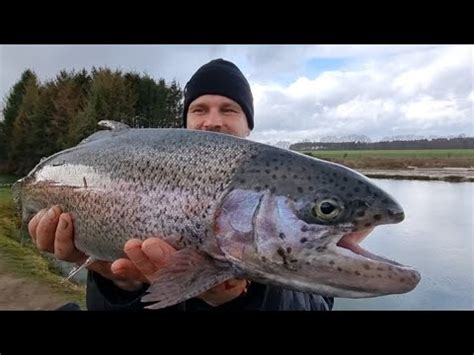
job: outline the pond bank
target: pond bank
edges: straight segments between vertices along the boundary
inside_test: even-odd
[[[434,168],[422,168],[415,167],[407,169],[355,169],[359,172],[371,178],[399,179],[410,180],[429,180],[455,182],[474,182],[474,168],[460,168],[456,167]]]

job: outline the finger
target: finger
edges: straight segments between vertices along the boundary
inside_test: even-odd
[[[96,261],[86,267],[88,268],[87,269],[95,272],[106,278],[111,280],[115,278],[115,276],[111,270],[111,262],[101,261]],[[81,263],[86,261],[87,260],[87,256],[85,256],[85,259],[81,260]]]
[[[122,267],[119,265],[124,261],[131,262],[126,259],[119,259],[113,263],[101,261],[98,261],[92,264],[89,269],[94,271],[100,274],[104,277],[110,280],[117,286],[125,290],[130,291],[134,291],[142,288],[143,282],[135,277],[129,278],[130,275],[121,275],[112,271],[115,269]],[[144,282],[147,282],[146,278]],[[112,265],[117,264],[114,266]]]
[[[236,288],[241,290],[245,289],[247,285],[247,281],[243,279],[241,279],[233,278],[215,286],[204,293],[205,294],[223,294],[231,292],[230,293],[232,294]]]
[[[58,225],[55,232],[54,247],[54,253],[56,257],[62,260],[72,262],[76,262],[84,258],[85,254],[76,249],[74,243],[74,235],[72,219],[70,214],[66,213],[62,213],[59,218]]]
[[[217,306],[231,301],[240,296],[245,291],[246,287],[246,283],[242,284],[237,284],[229,289],[226,282],[219,285],[212,289],[202,294],[198,297],[207,303],[213,306]]]
[[[142,247],[142,251],[155,266],[157,268],[161,268],[166,264],[166,260],[168,256],[177,251],[171,245],[165,242],[158,238],[149,238],[143,242]]]
[[[233,278],[235,279],[231,279],[224,282],[224,289],[228,291],[229,290],[236,288],[244,289],[246,288],[248,284],[247,280],[243,279]]]
[[[47,209],[42,209],[32,218],[28,224],[28,230],[31,237],[34,243],[36,244],[36,233],[38,225],[43,215],[46,213]]]
[[[55,233],[58,222],[60,211],[59,207],[53,205],[41,219],[38,225],[36,232],[36,244],[39,250],[46,251],[54,254],[54,243]]]
[[[127,291],[131,292],[139,290],[143,285],[144,284],[140,281],[132,280],[113,280],[114,284],[120,288]]]
[[[203,293],[202,296],[212,295],[221,294],[225,292],[226,290],[226,282],[222,282],[224,283],[219,284],[208,290]]]
[[[113,262],[111,266],[111,270],[115,275],[124,279],[131,280],[138,280],[143,283],[148,283],[149,281],[145,276],[135,265],[132,261],[124,258],[117,260]]]
[[[132,262],[136,267],[139,271],[145,275],[151,275],[157,270],[157,266],[152,262],[142,249],[143,244],[141,240],[135,239],[131,239],[125,244],[124,249],[125,252]]]

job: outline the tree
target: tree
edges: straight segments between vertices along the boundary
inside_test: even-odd
[[[101,120],[116,120],[134,127],[179,127],[181,123],[183,93],[175,80],[168,86],[164,79],[155,80],[147,75],[141,76],[135,73],[123,73],[105,68],[93,68],[90,75],[86,70],[68,72],[63,70],[52,80],[43,84],[39,83],[35,74],[30,71],[25,71],[18,83],[14,85],[7,99],[3,113],[5,120],[0,122],[0,167],[7,161],[7,171],[25,174],[39,162],[41,158],[46,157],[56,152],[73,146],[89,135],[97,130],[97,123]]]
[[[2,121],[0,121],[0,170],[5,163],[6,163],[7,157],[7,143],[6,136],[4,132],[4,122]]]
[[[132,126],[137,128],[144,127],[159,127],[159,123],[161,119],[165,114],[166,100],[166,87],[158,84],[151,78],[147,75],[141,78],[138,74],[132,73],[125,74],[125,78],[131,85],[132,90],[136,93],[137,98],[134,109],[135,109],[135,116],[133,119]]]
[[[182,124],[183,99],[183,93],[177,82],[173,80],[169,88],[169,91],[167,99],[167,112],[165,126],[163,127],[180,127]]]
[[[122,122],[131,125],[135,116],[135,112],[134,108],[136,101],[136,93],[132,90],[131,83],[125,80],[120,71],[113,72],[108,69],[100,69],[98,70],[94,68],[92,72],[93,80],[85,108],[77,116],[77,122],[75,122],[73,129],[73,133],[76,143],[97,130],[97,123],[101,120],[113,120]]]
[[[34,143],[34,136],[38,133],[35,126],[37,120],[34,116],[39,102],[39,88],[37,80],[35,76],[28,79],[24,87],[24,95],[18,108],[18,113],[14,120],[9,143],[9,157],[8,161],[10,170],[18,174],[26,174],[34,162],[36,156]]]
[[[24,97],[27,84],[32,80],[36,81],[37,79],[36,75],[29,69],[23,72],[19,80],[12,88],[6,98],[3,110],[2,134],[3,138],[0,144],[0,156],[3,156],[5,160],[9,160],[11,147],[10,142],[14,123],[19,113],[19,110]]]
[[[51,118],[51,122],[48,133],[51,139],[51,146],[54,152],[71,147],[71,142],[75,140],[73,136],[73,128],[78,116],[80,112],[84,110],[86,103],[87,95],[90,89],[90,79],[85,71],[82,72],[77,74],[73,72],[70,73],[62,72],[56,77],[55,81],[48,84],[49,94],[51,105],[49,114]]]

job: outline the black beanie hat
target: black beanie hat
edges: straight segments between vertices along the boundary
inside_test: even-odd
[[[240,105],[246,116],[249,128],[252,130],[254,126],[253,117],[254,113],[253,102],[253,98],[250,86],[248,82],[243,74],[236,65],[223,59],[217,59],[209,62],[197,70],[186,85],[184,91],[183,126],[186,127],[186,117],[190,103],[200,96],[208,94],[211,95],[221,95],[229,98],[235,101]]]

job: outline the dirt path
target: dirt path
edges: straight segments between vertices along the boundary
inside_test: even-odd
[[[6,271],[0,263],[0,310],[53,310],[68,302],[67,300],[60,296],[43,283],[19,276]]]
[[[81,309],[85,309],[85,290],[83,285],[67,281],[62,275],[61,270],[44,255],[31,245],[30,239],[25,230],[22,231],[25,243],[21,243],[22,238],[18,229],[20,225],[13,203],[10,189],[0,188],[0,310],[54,310],[67,303],[75,303],[81,305]]]

